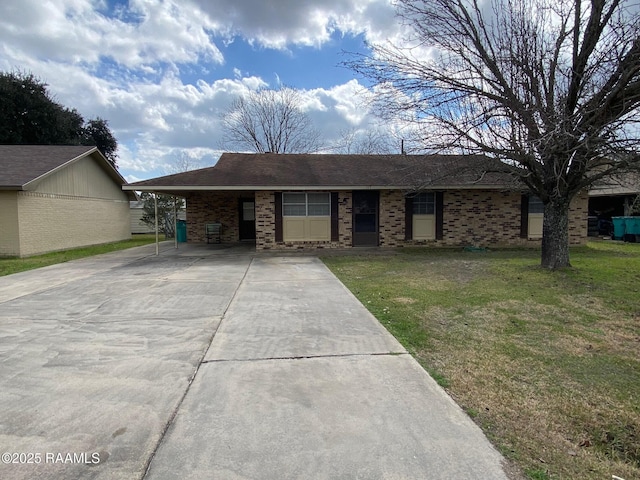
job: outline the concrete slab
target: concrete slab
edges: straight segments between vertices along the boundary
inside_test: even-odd
[[[253,263],[245,280],[238,291],[236,299],[231,305],[207,355],[206,360],[227,359],[256,359],[330,355],[392,353],[406,351],[327,269],[317,260],[309,264],[312,278],[317,270],[324,275],[324,280],[308,280],[302,275],[292,274],[289,281],[275,281],[268,283],[262,279],[268,277],[267,265]]]
[[[188,394],[152,461],[145,480],[218,478],[233,480],[328,479],[507,479],[501,465],[502,458],[486,439],[480,430],[400,345],[316,257],[269,257],[254,259],[222,321]]]
[[[318,259],[311,257],[256,257],[246,244],[227,249],[210,246],[183,246],[176,250],[165,245],[161,256],[153,256],[154,245],[0,278],[0,451],[18,462],[0,463],[0,478],[128,479],[203,478],[240,479],[335,478],[391,479],[408,478],[471,478],[504,479],[499,456],[472,422]]]
[[[1,278],[0,290],[0,453],[33,455],[15,458],[19,463],[0,463],[0,478],[23,479],[44,478],[93,479],[142,478],[149,460],[189,386],[224,313],[246,271],[250,258],[228,262],[221,256],[216,262],[170,250],[159,257],[149,256],[149,247],[144,247]],[[198,263],[200,278],[184,273]]]
[[[202,366],[165,440],[156,454],[146,480],[219,478],[227,480],[252,479],[507,479],[501,468],[501,456],[493,449],[479,429],[437,385],[411,357],[405,354],[239,362],[212,362]]]

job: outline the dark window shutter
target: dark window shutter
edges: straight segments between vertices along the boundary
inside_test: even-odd
[[[436,216],[435,220],[436,224],[436,240],[443,240],[443,215],[444,205],[443,200],[444,196],[444,192],[435,192],[435,212]]]
[[[337,192],[332,192],[331,195],[331,241],[339,241],[339,229],[338,206],[339,201]]]
[[[282,192],[275,192],[275,242],[283,242],[283,227],[282,204]]]
[[[528,238],[528,221],[529,201],[529,197],[526,195],[521,195],[521,214],[520,237],[523,238]]]
[[[405,240],[413,240],[413,198],[409,197],[405,197]]]

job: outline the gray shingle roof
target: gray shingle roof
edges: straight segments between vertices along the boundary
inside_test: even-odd
[[[52,171],[77,158],[86,155],[96,147],[84,146],[13,145],[0,145],[0,188],[9,189],[20,189],[26,184]]]
[[[138,182],[128,185],[132,189],[152,189],[182,191],[192,189],[240,189],[244,187],[251,189],[344,187],[349,188],[435,188],[439,187],[458,188],[472,187],[499,188],[512,188],[516,185],[503,164],[481,156],[434,155],[424,156],[388,155],[281,154],[258,154],[224,153],[215,166]]]

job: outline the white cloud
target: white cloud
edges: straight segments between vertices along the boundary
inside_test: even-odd
[[[390,0],[266,0],[262,1],[230,0],[131,0],[109,12],[106,2],[98,0],[23,0],[0,2],[0,71],[17,69],[32,72],[47,82],[50,91],[61,104],[79,110],[85,118],[106,118],[119,143],[119,167],[129,180],[161,175],[178,156],[187,155],[205,166],[213,164],[221,153],[218,147],[221,139],[220,116],[235,96],[269,85],[262,76],[248,74],[237,68],[231,70],[227,79],[216,76],[216,71],[225,61],[214,40],[231,42],[236,35],[262,47],[285,49],[293,45],[322,46],[336,31],[351,34],[365,33],[368,40],[390,38],[398,34]],[[365,104],[366,90],[355,80],[342,84],[303,91],[303,109],[310,115],[329,144],[346,128],[367,126],[373,118]],[[191,68],[192,82],[185,82],[183,72]],[[259,74],[273,75],[273,70]]]
[[[174,63],[189,63],[204,59],[210,62],[219,63],[223,61],[222,54],[212,41],[208,32],[213,26],[194,4],[175,3],[171,1],[132,0],[129,4],[126,16],[121,9],[120,18],[104,15],[90,0],[23,0],[19,2],[3,2],[0,6],[0,37],[5,45],[9,44],[29,57],[43,60],[95,66],[104,58],[133,69],[148,69],[159,62]]]
[[[319,47],[330,39],[331,34],[336,30],[352,34],[364,33],[370,41],[395,37],[397,33],[397,24],[394,14],[395,10],[390,0],[268,0],[258,1],[236,0],[191,0],[207,13],[218,32],[231,36],[240,35],[248,40],[269,48],[286,49],[293,44]]]

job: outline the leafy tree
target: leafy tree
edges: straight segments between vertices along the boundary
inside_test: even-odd
[[[0,72],[0,144],[68,145],[95,145],[115,167],[117,158],[117,142],[108,127],[107,121],[99,118],[86,122],[81,114],[75,109],[69,109],[56,102],[51,96],[45,83],[31,73],[14,72],[10,73]]]
[[[117,151],[118,145],[116,140],[108,126],[108,121],[98,117],[95,119],[90,120],[84,125],[83,145],[95,145],[107,159],[115,166],[117,159]]]
[[[638,128],[640,99],[640,16],[633,0],[526,0],[397,0],[398,14],[407,31],[406,46],[374,45],[371,56],[355,56],[346,64],[375,82],[381,115],[402,115],[423,127],[425,144],[435,149],[480,153],[496,158],[545,204],[541,264],[549,269],[569,266],[568,231],[569,206],[572,199],[595,182],[618,171],[636,168],[640,165]]]
[[[169,195],[157,194],[158,220],[158,230],[165,234],[166,238],[173,238],[175,233],[174,201],[175,203],[176,213],[185,208],[185,204],[184,199],[177,198]],[[147,192],[141,192],[141,198],[143,202],[143,214],[140,220],[144,223],[155,229],[155,213],[154,194]]]
[[[319,132],[313,127],[310,117],[302,111],[302,97],[298,91],[288,87],[284,87],[277,90],[265,89],[250,92],[246,95],[235,99],[222,117],[222,123],[225,136],[223,143],[223,148],[236,151],[249,150],[259,153],[311,153],[319,150]]]

